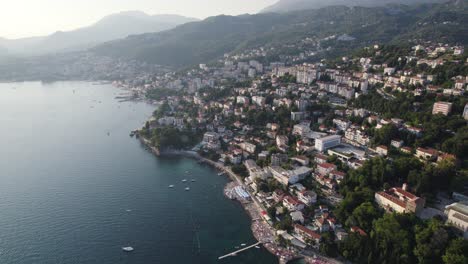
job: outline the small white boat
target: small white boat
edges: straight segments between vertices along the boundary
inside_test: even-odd
[[[189,191],[190,189],[191,188],[187,187],[186,186],[185,191]]]
[[[193,179],[192,178],[191,182],[195,182],[197,180]]]
[[[259,246],[255,246],[255,248],[260,249],[260,247]]]
[[[127,209],[126,212],[131,212],[132,210],[131,209]]]
[[[187,182],[187,179],[183,179],[182,182]]]
[[[246,244],[244,243],[242,243],[241,246],[246,246]]]
[[[134,248],[129,246],[127,247],[123,247],[122,250],[126,252],[130,252],[134,251]]]
[[[169,185],[169,188],[174,188],[176,186],[172,185]]]

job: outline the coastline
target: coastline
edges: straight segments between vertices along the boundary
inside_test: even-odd
[[[251,220],[251,231],[256,240],[262,243],[263,247],[278,259],[278,264],[286,264],[299,259],[303,259],[305,263],[316,264],[341,264],[344,262],[324,256],[317,252],[309,253],[299,252],[296,250],[292,250],[281,247],[275,240],[276,231],[263,219],[262,214],[263,209],[258,203],[254,197],[251,197],[251,202],[243,202],[238,199],[231,199],[226,194],[226,189],[230,186],[240,186],[245,187],[241,178],[238,176],[227,167],[221,164],[203,157],[194,151],[184,150],[166,150],[162,151],[158,148],[151,145],[150,141],[141,136],[137,136],[137,137],[143,145],[157,157],[165,156],[182,157],[190,158],[209,165],[214,168],[222,172],[229,177],[229,182],[223,187],[223,192],[226,197],[231,200],[235,200],[240,203],[242,207]]]
[[[262,243],[263,247],[273,255],[276,256],[280,264],[285,264],[294,259],[301,258],[301,256],[297,255],[291,256],[286,259],[280,257],[279,253],[290,252],[286,249],[283,249],[274,243],[274,234],[266,234],[269,229],[266,225],[268,225],[261,217],[261,210],[253,199],[248,203],[244,203],[236,199],[230,199],[238,201],[251,220],[251,231],[256,240]],[[203,163],[207,164],[228,176],[230,181],[223,187],[223,192],[228,199],[225,192],[226,188],[233,185],[238,186],[238,185],[243,186],[242,180],[233,172],[228,168],[223,165],[203,157],[194,151],[180,150],[170,150],[162,151],[158,148],[151,146],[150,141],[141,136],[138,138],[143,145],[147,147],[149,151],[158,157],[163,156],[176,156],[194,159]],[[265,236],[270,238],[265,242]]]

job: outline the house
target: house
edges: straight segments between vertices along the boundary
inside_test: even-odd
[[[294,232],[298,235],[300,240],[305,243],[311,241],[316,245],[318,245],[320,243],[321,235],[301,225],[297,224],[295,224],[294,227]]]
[[[293,222],[296,223],[298,222],[299,223],[303,224],[304,222],[304,218],[303,214],[299,211],[293,211],[295,212],[291,212],[290,215],[292,219]]]
[[[296,156],[291,159],[297,162],[303,166],[305,166],[309,165],[310,161],[306,156]]]
[[[256,146],[254,144],[246,142],[244,142],[240,144],[240,148],[247,152],[251,154],[254,154],[256,149]]]
[[[305,191],[300,192],[297,194],[298,200],[305,204],[305,205],[309,206],[316,203],[317,201],[317,194],[313,191],[309,190],[305,190]]]
[[[327,175],[333,171],[337,169],[336,165],[329,163],[322,163],[317,165],[317,173],[324,176]]]
[[[300,211],[304,209],[304,204],[295,198],[291,196],[288,195],[284,197],[282,202],[285,207],[290,211],[292,212],[295,211]]]
[[[279,189],[277,189],[273,192],[272,196],[275,202],[277,203],[282,201],[285,195],[283,191]]]
[[[326,218],[324,217],[320,217],[315,220],[315,225],[317,226],[321,233],[326,232],[330,230],[330,227],[328,222]]]
[[[420,159],[428,161],[436,160],[438,156],[438,151],[434,149],[430,148],[423,148],[419,147],[416,149],[416,153],[415,156]]]
[[[402,147],[401,146],[400,151],[407,154],[411,154],[413,150],[411,149],[413,148],[407,147]]]
[[[395,187],[387,191],[383,191],[375,193],[375,200],[378,205],[382,207],[388,211],[400,213],[419,213],[424,207],[425,203],[425,199],[418,197],[411,193],[406,190],[407,189],[406,184],[401,188]]]
[[[326,163],[328,159],[328,156],[322,154],[318,154],[314,157],[314,161],[318,164]]]
[[[276,144],[279,149],[283,151],[286,151],[288,148],[288,141],[289,141],[288,137],[283,135],[280,135],[276,137]]]
[[[391,142],[391,146],[396,147],[394,148],[401,149],[399,148],[403,147],[404,143],[402,140],[392,140]]]
[[[382,156],[387,156],[388,154],[388,150],[387,146],[386,146],[381,145],[376,148],[376,153]]]
[[[333,171],[329,173],[329,175],[330,177],[338,182],[341,182],[344,178],[346,175],[345,173],[340,171],[334,170]]]

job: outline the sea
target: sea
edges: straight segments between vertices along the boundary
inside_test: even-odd
[[[234,251],[244,243],[248,245],[256,242],[250,229],[250,219],[239,204],[226,198],[223,194],[223,187],[228,181],[227,177],[217,175],[217,171],[210,167],[182,157],[163,158],[154,156],[137,140],[129,136],[131,131],[142,126],[156,107],[143,102],[122,101],[116,97],[127,92],[106,84],[83,82],[23,82],[25,83],[0,83],[0,264],[109,264],[126,263],[130,264],[229,263],[278,263],[277,258],[263,248],[254,248],[234,256],[218,261],[218,257]],[[122,247],[133,246],[134,252],[123,252]]]

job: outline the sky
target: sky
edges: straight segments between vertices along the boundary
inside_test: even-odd
[[[74,29],[92,24],[107,15],[123,11],[137,10],[145,12],[149,14],[175,14],[199,18],[202,19],[210,16],[222,14],[231,15],[235,15],[249,13],[256,13],[265,7],[276,2],[278,0],[0,0],[0,36],[11,39],[35,36],[47,35],[60,30],[65,31]]]

